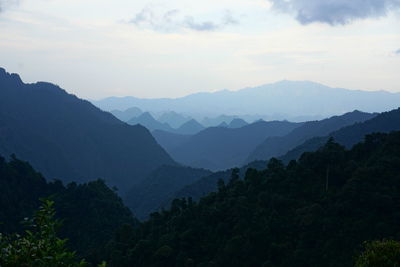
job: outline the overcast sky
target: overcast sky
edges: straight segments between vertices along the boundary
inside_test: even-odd
[[[155,1],[125,0],[0,0],[0,66],[11,72],[19,73],[25,82],[50,81],[81,97],[95,99],[111,96],[164,97],[177,97],[200,91],[233,90],[283,80],[311,80],[335,87],[368,90],[386,90],[400,93],[400,0],[167,0]]]

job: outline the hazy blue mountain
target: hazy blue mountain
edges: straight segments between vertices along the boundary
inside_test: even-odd
[[[182,126],[182,125],[192,119],[190,118],[178,113],[173,111],[169,111],[169,112],[162,113],[162,115],[157,118],[159,119],[156,119],[162,123],[166,123],[171,126],[171,127],[176,129]]]
[[[277,119],[285,118],[289,120],[293,118],[318,116],[327,117],[348,112],[355,110],[362,110],[366,112],[381,112],[390,110],[396,108],[400,102],[400,93],[391,93],[383,91],[364,91],[350,90],[339,88],[333,88],[312,82],[304,81],[283,81],[252,88],[247,88],[237,91],[231,91],[225,90],[212,93],[198,93],[175,99],[142,99],[131,97],[118,98],[114,97],[92,102],[96,105],[105,110],[124,109],[134,106],[141,108],[139,109],[155,112],[161,112],[165,110],[174,110],[175,112],[187,114],[202,114],[205,116],[213,117],[221,114],[234,115],[257,114],[273,116]],[[206,127],[210,126],[200,121]]]
[[[326,136],[320,137],[315,137],[308,140],[286,153],[281,159],[286,162],[287,162],[293,159],[297,159],[305,152],[311,152],[315,151],[320,147],[325,144],[330,137],[333,137],[335,141],[349,148],[350,148],[355,144],[362,141],[365,135],[378,132],[383,133],[388,133],[392,131],[400,131],[400,108],[389,112],[382,113],[373,118],[366,121],[345,127],[333,132]]]
[[[236,114],[231,116],[227,115],[220,115],[216,117],[205,117],[200,123],[206,127],[227,127],[229,123],[233,120],[237,118]]]
[[[233,119],[229,124],[228,127],[231,128],[240,128],[245,126],[249,124],[244,120],[239,118],[235,118],[237,119]]]
[[[120,120],[125,122],[135,117],[141,116],[140,115],[144,112],[138,108],[134,107],[122,111],[120,110],[114,110],[110,111],[110,113]]]
[[[218,125],[216,126],[219,127],[224,128],[228,128],[229,125],[224,121]]]
[[[301,127],[295,129],[287,135],[279,137],[269,137],[254,150],[248,157],[246,162],[250,162],[256,160],[267,160],[272,157],[278,157],[283,155],[300,144],[313,137],[324,136],[345,126],[351,125],[355,123],[364,121],[372,118],[377,115],[358,111],[352,111],[354,112],[347,113],[341,116],[336,116],[319,121],[313,121],[304,123]]]
[[[265,139],[270,136],[280,136],[285,135],[302,124],[298,123],[293,123],[285,121],[275,121],[269,122],[261,121],[237,129],[233,129],[218,127],[214,127],[208,128],[191,137],[185,142],[173,149],[172,149],[165,143],[156,136],[157,141],[167,150],[174,159],[181,163],[192,167],[203,168],[213,170],[221,170],[241,165],[247,157],[250,152]]]
[[[142,219],[147,218],[150,213],[160,210],[163,206],[168,204],[176,192],[185,186],[193,183],[202,177],[210,175],[210,171],[202,169],[196,169],[187,167],[173,166],[163,166],[154,171],[139,184],[132,187],[126,195],[125,200],[126,205],[131,208],[131,209],[137,218]]]
[[[312,152],[317,151],[320,147],[324,146],[330,137],[333,137],[335,141],[349,148],[354,145],[363,140],[366,134],[377,133],[375,132],[387,133],[400,130],[400,108],[389,112],[383,113],[363,122],[350,125],[333,132],[326,136],[320,137],[315,137],[307,140],[307,141],[293,149],[278,159],[288,163],[290,160],[297,159],[305,152]],[[230,168],[229,170],[216,172],[200,179],[193,183],[188,185],[177,191],[174,195],[175,198],[191,197],[195,200],[197,200],[211,192],[215,192],[217,188],[217,183],[220,178],[226,182],[230,179],[232,170]],[[261,160],[251,162],[240,168],[240,176],[243,177],[248,168],[253,168],[259,170],[264,169],[268,162],[267,160],[259,161]]]
[[[24,84],[18,75],[6,73],[5,69],[0,69],[0,154],[7,156],[13,153],[19,158],[28,161],[49,179],[57,178],[66,181],[85,182],[94,179],[103,178],[112,185],[116,185],[121,189],[127,188],[138,182],[151,172],[163,164],[176,164],[163,148],[159,146],[148,130],[141,126],[131,126],[122,122],[107,112],[102,111],[90,103],[66,92],[57,86],[49,83],[41,82],[30,84]]]
[[[151,131],[156,130],[162,130],[166,131],[173,132],[174,130],[171,126],[166,123],[162,123],[155,119],[154,118],[149,112],[144,112],[144,113],[137,117],[131,119],[127,121],[128,124],[133,125],[137,125],[139,124],[145,127]]]
[[[182,125],[177,129],[173,132],[180,134],[191,135],[196,134],[201,131],[205,129],[203,125],[202,125],[194,119],[191,119]]]

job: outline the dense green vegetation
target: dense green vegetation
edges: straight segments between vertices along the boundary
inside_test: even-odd
[[[400,242],[392,240],[385,240],[381,241],[377,241],[365,242],[364,247],[365,245],[365,251],[358,257],[356,262],[355,267],[377,267],[375,266],[384,267],[395,267],[400,266]]]
[[[23,228],[20,222],[27,217],[31,217],[40,203],[39,198],[50,197],[55,203],[56,217],[63,222],[60,232],[60,238],[68,238],[67,247],[78,252],[78,255],[94,261],[101,259],[101,251],[103,247],[113,235],[115,230],[123,224],[135,225],[137,221],[133,219],[130,211],[123,204],[117,194],[106,186],[104,181],[100,180],[78,185],[74,183],[64,186],[60,181],[48,182],[26,162],[19,160],[14,157],[8,162],[0,156],[0,233],[23,233]]]
[[[259,171],[249,168],[243,180],[239,178],[238,170],[234,170],[230,181],[226,184],[221,180],[218,184],[218,192],[210,194],[196,203],[189,199],[175,199],[170,210],[152,214],[150,219],[137,229],[125,227],[120,230],[109,244],[107,257],[110,266],[328,266],[353,266],[365,240],[400,239],[400,201],[398,193],[400,188],[400,131],[389,134],[375,134],[367,136],[364,142],[348,150],[331,140],[316,152],[306,153],[297,161],[292,161],[286,166],[276,159],[272,159],[265,170]]]
[[[31,220],[25,219],[28,228],[25,232],[23,236],[17,234],[13,236],[9,235],[3,236],[0,232],[0,266],[8,267],[23,266],[36,267],[59,266],[80,267],[88,266],[84,260],[79,261],[74,253],[67,250],[65,246],[67,240],[58,238],[56,234],[56,230],[60,226],[60,222],[54,219],[55,211],[53,206],[54,202],[44,199],[42,205]]]

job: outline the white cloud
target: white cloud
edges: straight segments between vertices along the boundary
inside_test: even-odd
[[[148,5],[135,15],[129,22],[137,26],[142,27],[149,28],[155,31],[162,32],[174,32],[189,29],[195,31],[213,31],[221,29],[227,26],[239,24],[239,21],[234,17],[230,11],[225,10],[218,21],[210,20],[196,20],[193,16],[187,15],[185,17],[179,9],[172,9],[165,11],[161,11],[156,7]]]

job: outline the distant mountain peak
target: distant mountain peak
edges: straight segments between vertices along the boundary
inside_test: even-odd
[[[194,119],[190,119],[190,120],[181,125],[177,131],[178,133],[183,134],[195,134],[199,132],[204,129],[204,126]]]
[[[144,112],[140,115],[138,116],[141,118],[143,118],[155,120],[155,118],[148,112]]]
[[[7,73],[4,69],[0,69],[0,119],[1,123],[0,140],[0,154],[6,156],[13,154],[24,160],[28,160],[36,168],[50,179],[56,178],[68,182],[72,181],[83,182],[101,177],[112,185],[116,185],[122,190],[140,180],[153,170],[164,164],[175,164],[171,157],[159,146],[153,137],[145,128],[138,126],[130,126],[122,122],[107,112],[102,111],[87,101],[80,99],[51,83],[41,82],[26,84],[21,81],[19,75]]]
[[[240,118],[235,118],[228,124],[229,128],[240,128],[247,125],[249,124],[244,120]]]
[[[8,73],[5,69],[0,67],[0,78],[2,79],[11,81],[16,83],[21,84],[23,83],[19,75],[15,73]]]

